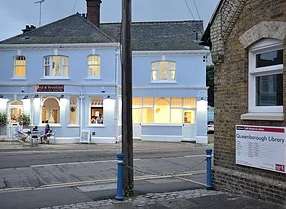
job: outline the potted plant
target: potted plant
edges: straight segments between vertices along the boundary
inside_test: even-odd
[[[0,135],[6,135],[6,127],[8,123],[7,116],[7,114],[5,113],[0,113]]]
[[[19,118],[18,117],[18,121],[20,124],[21,122],[24,128],[28,128],[31,123],[30,116],[26,114],[21,114]]]

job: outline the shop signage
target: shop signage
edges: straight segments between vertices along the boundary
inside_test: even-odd
[[[64,85],[38,85],[36,88],[37,92],[64,92]]]
[[[252,126],[236,125],[236,164],[258,168],[282,173],[286,173],[286,128],[282,127],[272,127],[256,126]]]

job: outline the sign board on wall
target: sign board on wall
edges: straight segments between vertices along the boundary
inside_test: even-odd
[[[236,125],[236,164],[252,167],[283,173],[286,173],[286,128],[282,127],[274,127],[254,126]]]
[[[39,92],[64,92],[64,85],[45,85],[41,84],[37,86],[36,87],[36,91]]]

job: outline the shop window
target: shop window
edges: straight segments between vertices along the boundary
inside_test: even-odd
[[[99,97],[91,97],[90,114],[90,124],[103,124],[104,120],[103,109],[104,111],[103,104],[103,98]]]
[[[42,123],[57,124],[61,123],[60,122],[60,107],[58,99],[53,97],[47,97],[49,98],[45,98],[42,107]]]
[[[133,119],[133,123],[137,124],[141,123],[142,119],[142,98],[140,97],[134,97],[132,103],[133,109],[132,113]]]
[[[158,61],[152,63],[152,80],[155,81],[175,81],[176,77],[176,63],[171,61]]]
[[[249,57],[249,112],[283,112],[283,73],[282,75],[283,67],[283,52],[282,45],[279,41],[270,39],[266,39],[259,42],[250,48]]]
[[[101,63],[100,56],[96,55],[91,55],[89,56],[88,57],[88,76],[89,78],[100,79],[101,67]]]
[[[157,98],[155,99],[154,112],[154,122],[157,123],[170,123],[170,103],[169,98]]]
[[[70,99],[70,119],[69,123],[72,125],[78,125],[79,121],[78,120],[78,98],[76,96],[72,96]]]
[[[184,123],[187,124],[194,124],[195,122],[195,111],[191,110],[184,110]]]
[[[16,56],[14,62],[14,77],[17,78],[25,78],[26,76],[26,57],[24,56]]]
[[[9,119],[10,123],[16,123],[18,122],[20,117],[23,113],[23,102],[21,101],[14,101],[9,104]]]
[[[53,77],[57,78],[62,77],[67,78],[68,76],[69,66],[68,68],[69,58],[66,56],[57,55],[53,55],[51,56],[45,56],[44,59],[44,76],[47,77]]]
[[[196,98],[192,98],[166,97],[155,98],[151,97],[144,97],[143,99],[139,97],[133,97],[133,123],[143,123],[148,124],[152,123],[167,124],[165,123],[174,124],[180,124],[184,123],[193,124],[195,123],[196,101]]]
[[[147,124],[149,123],[153,123],[154,121],[154,101],[153,97],[144,97],[143,100],[142,117],[142,122]]]

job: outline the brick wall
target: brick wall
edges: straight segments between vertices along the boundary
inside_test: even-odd
[[[213,46],[213,53],[215,65],[215,143],[214,148],[215,152],[214,167],[214,173],[215,187],[218,189],[250,195],[254,197],[282,204],[286,204],[286,175],[264,170],[236,165],[235,162],[235,125],[241,124],[250,125],[286,126],[286,121],[282,122],[266,121],[244,121],[240,119],[241,115],[248,112],[248,50],[244,48],[238,38],[251,28],[263,21],[281,21],[286,22],[286,0],[254,0],[242,1],[236,0],[233,4],[229,4],[229,1],[225,1],[216,18],[211,28],[211,34]],[[284,104],[286,104],[286,73],[284,69]],[[229,14],[231,14],[226,23],[223,17]],[[284,63],[286,63],[286,53],[284,53]],[[225,26],[226,30],[218,29]],[[286,105],[284,105],[284,112],[286,112]],[[221,59],[217,59],[218,53]],[[284,41],[286,50],[286,41]]]

